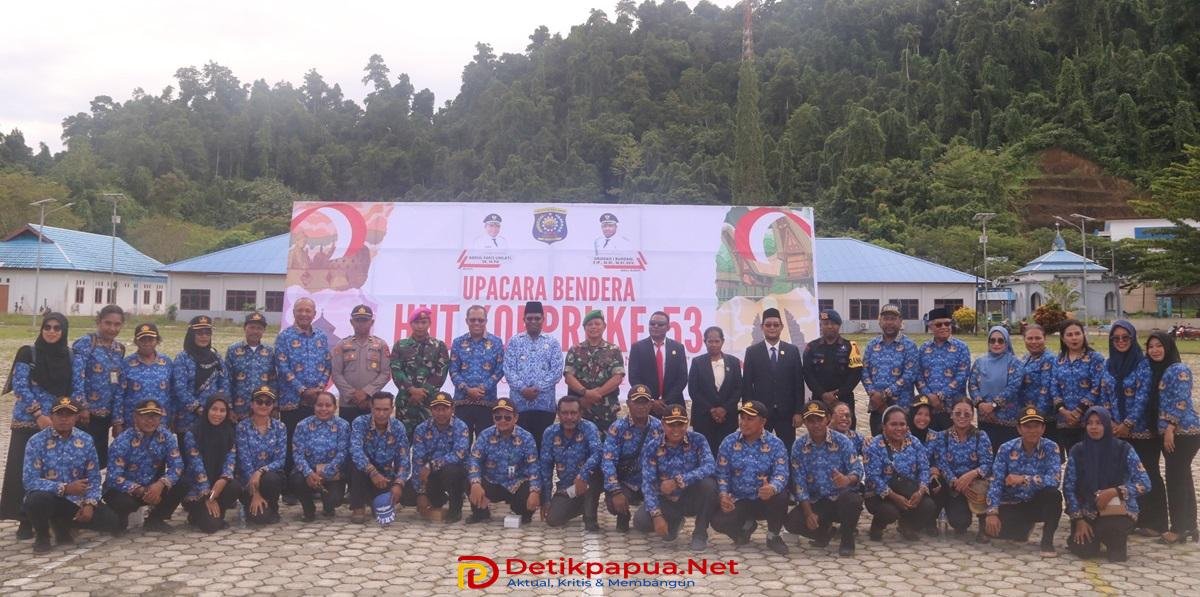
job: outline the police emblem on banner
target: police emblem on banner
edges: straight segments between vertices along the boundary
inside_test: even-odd
[[[551,207],[534,210],[532,233],[534,239],[549,244],[564,240],[568,232],[566,219],[567,213],[565,209]]]

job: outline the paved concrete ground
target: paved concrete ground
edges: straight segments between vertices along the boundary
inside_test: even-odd
[[[298,507],[284,507],[284,523],[266,528],[234,528],[209,536],[185,528],[182,511],[173,518],[173,535],[145,535],[136,528],[120,539],[84,532],[75,548],[34,556],[30,543],[14,540],[15,523],[0,521],[0,594],[8,596],[74,594],[116,595],[155,594],[249,595],[254,594],[382,594],[443,595],[458,591],[455,575],[458,555],[485,555],[499,561],[517,557],[530,561],[568,557],[590,561],[686,561],[690,522],[674,545],[633,532],[625,536],[614,531],[614,517],[601,514],[602,534],[584,534],[580,521],[564,529],[551,529],[537,521],[524,529],[504,529],[500,515],[489,525],[442,524],[418,519],[411,509],[402,511],[393,526],[352,525],[344,508],[334,520],[300,523]],[[1148,539],[1132,537],[1129,563],[1083,562],[1064,552],[1068,522],[1064,519],[1057,536],[1060,557],[1043,560],[1034,544],[1017,545],[1000,542],[982,546],[947,537],[906,544],[890,529],[881,544],[865,540],[870,515],[863,515],[857,556],[841,559],[836,556],[836,540],[828,549],[816,549],[786,534],[792,553],[784,558],[766,550],[761,529],[750,546],[737,550],[727,538],[715,535],[706,556],[710,561],[736,560],[736,576],[639,576],[651,580],[694,580],[696,584],[679,588],[610,586],[605,576],[603,588],[558,587],[558,576],[550,577],[551,587],[508,587],[510,577],[529,582],[535,576],[501,576],[487,593],[623,595],[659,594],[668,596],[698,593],[783,597],[804,591],[818,595],[1020,595],[1034,593],[1054,595],[1132,594],[1145,595],[1200,595],[1200,545],[1165,546]],[[7,453],[11,397],[0,400],[0,459]],[[1200,358],[1187,357],[1195,370]]]

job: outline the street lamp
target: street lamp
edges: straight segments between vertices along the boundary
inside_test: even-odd
[[[35,277],[35,294],[33,303],[32,326],[37,327],[37,319],[40,308],[40,275],[41,253],[42,244],[44,241],[44,223],[48,204],[58,200],[54,198],[46,198],[41,200],[29,203],[29,205],[38,207],[40,213],[39,218],[38,237],[38,241],[36,249],[35,266],[36,270]],[[73,206],[73,202],[53,208],[49,213]]]
[[[993,212],[980,212],[973,215],[973,221],[981,222],[982,233],[978,240],[982,244],[985,293],[985,302],[984,306],[985,314],[985,318],[990,318],[989,300],[990,294],[990,280],[988,277],[987,264],[987,245],[988,241],[987,228],[987,222],[996,216],[997,214]]]
[[[1087,325],[1088,308],[1087,299],[1087,265],[1088,261],[1086,243],[1086,223],[1097,219],[1077,213],[1072,213],[1069,217],[1080,219],[1079,225],[1065,218],[1055,215],[1054,218],[1071,226],[1079,229],[1081,233],[1081,251],[1083,259],[1081,283],[1081,295],[1083,316],[1082,320],[1085,326]]]
[[[110,283],[112,290],[112,300],[107,302],[116,304],[117,300],[115,269],[116,238],[116,226],[121,222],[120,217],[117,213],[117,203],[127,197],[121,193],[102,193],[99,195],[102,200],[109,201],[112,205],[111,227],[112,233],[110,275]]]

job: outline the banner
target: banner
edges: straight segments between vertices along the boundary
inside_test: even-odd
[[[784,318],[783,339],[799,346],[818,335],[812,208],[638,205],[489,203],[373,203],[297,202],[293,207],[283,325],[291,325],[291,303],[304,296],[317,302],[318,318],[314,325],[328,334],[332,343],[352,334],[349,313],[359,303],[370,305],[376,313],[374,333],[391,343],[409,334],[408,315],[423,305],[433,310],[431,334],[447,342],[466,332],[465,310],[476,303],[488,309],[488,331],[505,340],[522,331],[525,301],[542,301],[545,311],[544,332],[559,339],[564,350],[583,340],[582,319],[591,308],[603,310],[607,324],[606,338],[627,354],[631,344],[647,336],[649,315],[661,309],[671,317],[670,337],[682,343],[691,357],[705,352],[703,332],[715,325],[725,331],[725,352],[741,357],[748,345],[763,340],[759,324],[764,308],[778,307]]]

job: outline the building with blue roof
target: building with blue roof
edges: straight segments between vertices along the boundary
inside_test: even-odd
[[[1057,281],[1067,283],[1073,290],[1080,292],[1079,307],[1086,301],[1086,314],[1089,319],[1102,319],[1109,320],[1118,318],[1118,303],[1117,294],[1120,290],[1118,280],[1110,275],[1108,268],[1067,249],[1060,231],[1053,241],[1050,250],[1027,263],[1015,272],[1011,280],[1002,285],[1014,293],[1012,315],[1013,319],[1030,319],[1039,306],[1047,302],[1046,284]],[[1083,309],[1075,309],[1076,316],[1083,317]],[[1086,279],[1086,297],[1082,297],[1085,275]]]
[[[39,243],[39,226],[27,223],[0,241],[0,313],[33,313],[38,307],[75,315],[93,315],[106,305],[115,303],[133,315],[161,313],[165,307],[167,276],[157,271],[163,264],[137,250],[122,239],[109,236],[49,226],[45,226]]]
[[[843,315],[845,331],[876,330],[879,308],[890,301],[901,307],[909,331],[920,331],[923,314],[936,307],[953,308],[973,304],[976,278],[969,274],[852,238],[817,238],[816,277],[821,308],[835,308]],[[157,270],[169,277],[169,304],[178,305],[180,320],[202,313],[238,322],[251,307],[262,310],[272,323],[279,323],[282,311],[290,236],[284,234],[162,266]]]
[[[169,301],[178,307],[178,318],[185,320],[200,314],[240,322],[246,313],[253,310],[262,311],[270,323],[278,324],[282,313],[289,242],[289,234],[283,234],[180,261],[159,267],[157,271],[168,276]]]

